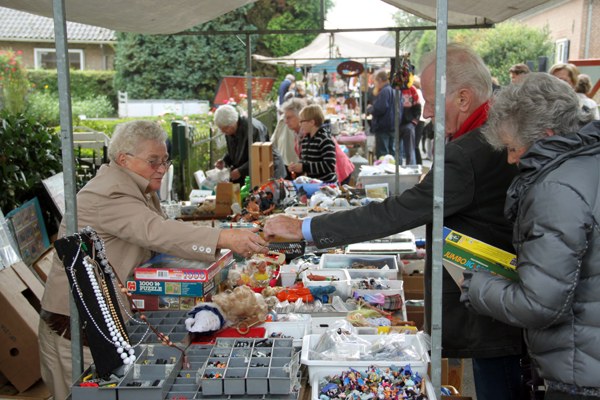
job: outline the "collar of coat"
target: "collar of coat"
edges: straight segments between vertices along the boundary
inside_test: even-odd
[[[518,165],[520,172],[518,176],[514,179],[507,192],[507,198],[505,208],[505,215],[509,220],[514,221],[518,213],[519,200],[525,196],[531,186],[543,177],[560,166],[567,160],[578,156],[600,154],[600,121],[594,121],[583,127],[579,132],[562,136],[556,135],[547,137],[537,140],[521,158]]]

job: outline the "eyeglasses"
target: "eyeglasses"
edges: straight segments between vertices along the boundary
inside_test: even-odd
[[[136,156],[130,153],[124,153],[127,155],[143,161],[147,163],[153,170],[157,170],[162,166],[164,166],[166,170],[167,169],[172,165],[172,161],[170,160],[163,161],[155,160],[147,160]]]

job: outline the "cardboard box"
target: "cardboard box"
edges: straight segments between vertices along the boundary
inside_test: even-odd
[[[40,278],[42,282],[46,282],[48,276],[52,265],[55,252],[53,247],[45,252],[40,258],[34,262],[32,266],[34,270]]]
[[[11,384],[3,381],[7,378],[3,377],[1,386],[0,384],[0,399],[31,400],[48,400],[52,398],[51,394],[48,389],[44,383],[41,379],[37,381],[34,385],[25,391],[19,393],[18,390]]]
[[[465,269],[483,269],[513,280],[518,280],[518,275],[516,272],[516,256],[508,252],[448,228],[444,226],[443,262],[444,266],[458,284],[462,278],[462,271]]]
[[[257,142],[252,144],[251,151],[251,164],[250,166],[251,182],[252,187],[259,186],[269,181],[274,175],[274,166],[272,146],[272,142]]]
[[[231,183],[218,183],[216,189],[215,216],[225,216],[233,214],[231,207],[235,202],[241,205],[240,190],[240,185]]]
[[[166,295],[189,296],[200,297],[204,295],[203,290],[203,282],[178,282],[164,281],[142,280],[127,280],[127,288],[130,293],[135,294],[160,295]]]
[[[204,301],[204,297],[167,296],[146,295],[132,294],[132,301],[140,311],[155,311],[178,310],[191,310],[198,304]]]
[[[44,288],[40,281],[24,263],[18,262],[12,266],[0,271],[0,331],[0,371],[18,391],[24,391],[31,387],[41,378],[40,367],[40,360],[38,346],[38,330],[40,303]]]
[[[409,275],[403,274],[402,277],[403,282],[403,287],[406,300],[417,300],[424,299],[424,274],[417,274]]]
[[[412,321],[415,323],[415,327],[419,330],[423,330],[424,320],[424,306],[418,306],[406,305],[407,319],[408,321]]]
[[[230,249],[226,251],[222,251],[217,260],[212,263],[182,259],[174,256],[163,254],[159,254],[134,270],[134,278],[137,280],[147,280],[182,282],[207,282],[211,280],[227,265],[233,260],[233,253]]]

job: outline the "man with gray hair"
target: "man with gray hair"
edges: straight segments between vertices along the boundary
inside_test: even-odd
[[[479,56],[466,46],[449,44],[447,50],[447,72],[445,134],[448,141],[445,148],[444,226],[508,251],[513,251],[511,241],[511,224],[504,218],[503,209],[506,191],[518,170],[506,162],[506,152],[497,152],[486,142],[479,129],[487,120],[488,103],[492,95],[492,81],[489,71]],[[520,357],[522,350],[522,331],[488,317],[469,312],[460,302],[460,289],[449,274],[444,270],[442,293],[435,293],[442,296],[442,355],[451,358],[472,358],[477,396],[477,400],[508,400],[520,398]],[[314,241],[317,247],[323,248],[376,239],[425,225],[427,254],[431,255],[432,247],[433,173],[429,172],[419,184],[397,196],[393,196],[380,203],[374,203],[348,211],[329,214],[301,220],[281,215],[270,218],[266,223],[263,230],[266,236]],[[435,118],[435,52],[425,58],[421,75],[422,91],[425,102],[423,118]],[[425,279],[426,329],[430,319],[432,292],[432,263],[430,255],[426,260]]]
[[[248,138],[251,134],[252,142],[264,142],[268,141],[268,134],[266,126],[261,122],[253,117],[252,122],[252,133],[248,132],[248,118],[240,115],[236,109],[230,105],[222,105],[215,112],[214,117],[214,121],[218,128],[225,135],[227,146],[227,152],[223,158],[215,161],[215,168],[222,169],[225,167],[230,167],[230,181],[236,183],[244,184],[245,177],[249,175],[249,152]],[[277,149],[273,147],[274,174],[273,178],[282,178],[286,176],[285,166]]]

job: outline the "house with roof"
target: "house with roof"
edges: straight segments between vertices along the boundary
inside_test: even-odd
[[[54,38],[54,26],[53,19],[8,8],[0,7],[0,49],[10,49],[22,52],[22,60],[27,68],[46,69],[56,69],[56,54]],[[85,70],[112,70],[114,65],[114,46],[116,42],[116,36],[115,31],[108,29],[79,23],[67,22],[67,35],[69,50],[69,61],[72,69]]]
[[[553,63],[572,63],[578,66],[580,72],[590,76],[593,87],[589,95],[593,96],[596,100],[600,100],[600,41],[596,38],[600,37],[600,2],[593,0],[550,0],[517,16],[515,19],[531,27],[548,28],[551,37],[555,44],[555,56],[548,66],[548,70]]]

